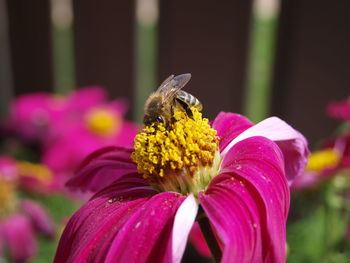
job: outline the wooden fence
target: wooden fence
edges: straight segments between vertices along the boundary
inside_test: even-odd
[[[346,0],[332,2],[324,0],[281,0],[273,74],[270,114],[280,116],[304,133],[312,143],[330,134],[336,126],[336,122],[325,115],[325,107],[329,101],[342,99],[350,95],[350,17],[348,13],[350,9],[350,2]],[[247,77],[248,48],[250,45],[250,28],[252,13],[252,0],[224,0],[216,2],[208,0],[160,0],[158,37],[157,76],[159,82],[167,76],[173,73],[177,74],[190,72],[194,75],[187,90],[200,98],[205,107],[205,114],[212,119],[221,110],[243,113]],[[74,30],[75,78],[78,87],[96,84],[103,85],[109,90],[111,97],[122,96],[128,98],[133,104],[135,96],[135,2],[131,0],[118,1],[114,0],[73,0]],[[53,78],[52,29],[50,15],[50,0],[0,0],[0,79],[1,97],[11,92],[16,95],[35,91],[53,91]],[[127,117],[133,116],[131,111]]]

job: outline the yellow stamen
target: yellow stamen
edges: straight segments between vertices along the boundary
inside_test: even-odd
[[[110,110],[100,108],[96,108],[94,109],[93,109],[89,112],[88,113],[86,117],[86,123],[89,130],[94,133],[101,136],[109,136],[114,134],[118,132],[118,130],[120,127],[121,120],[120,116],[119,116]]]
[[[174,116],[174,122],[167,128],[162,124],[148,126],[135,137],[135,150],[132,155],[132,158],[137,165],[138,171],[155,186],[161,190],[166,191],[174,191],[186,194],[190,192],[195,194],[200,190],[206,187],[212,177],[215,176],[220,164],[220,157],[218,149],[218,138],[215,130],[210,127],[207,119],[203,119],[201,113],[196,109],[192,107],[193,117],[189,117],[184,111],[175,111]]]
[[[46,165],[34,163],[23,161],[17,163],[18,171],[19,175],[23,177],[33,178],[45,184],[50,184],[53,180],[53,174],[52,172]]]
[[[16,185],[14,181],[6,178],[1,175],[1,172],[0,174],[0,218],[1,218],[10,214],[16,210],[17,202],[16,189]]]
[[[326,150],[317,151],[312,153],[309,157],[308,164],[306,168],[308,170],[312,171],[319,172],[326,169],[330,169],[335,167],[338,165],[341,158],[341,154],[337,151],[334,149],[324,149]]]

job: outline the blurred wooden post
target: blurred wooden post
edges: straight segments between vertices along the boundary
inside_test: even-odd
[[[277,52],[273,88],[273,98],[272,113],[280,116],[304,133],[312,144],[329,135],[336,127],[337,122],[326,116],[325,110],[327,103],[333,100],[343,99],[350,95],[350,2],[346,0],[332,2],[324,0],[282,0],[278,33]]]
[[[131,104],[134,96],[134,1],[125,1],[105,0],[101,1],[89,0],[73,0],[74,25],[75,41],[76,67],[76,79],[78,87],[90,85],[100,85],[107,88],[111,97],[124,97],[128,99]],[[132,104],[128,114],[129,119],[132,116]]]
[[[252,1],[225,0],[218,2],[208,0],[196,1],[176,0],[160,1],[159,64],[159,83],[171,74],[192,73],[192,80],[185,89],[202,101],[205,115],[212,118],[220,111],[227,111],[242,112],[246,72],[249,31],[250,26]]]
[[[35,0],[31,1],[21,0],[7,0],[7,12],[9,25],[9,29],[11,58],[14,88],[14,94],[16,95],[24,93],[42,91],[53,91],[53,76],[52,55],[50,5],[50,1],[46,0]]]
[[[10,50],[10,46],[8,32],[8,18],[6,10],[6,5],[5,0],[0,0],[0,117],[5,117],[8,110],[8,108],[12,95],[12,77],[11,70],[10,53],[9,55]]]

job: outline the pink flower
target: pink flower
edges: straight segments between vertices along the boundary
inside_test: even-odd
[[[329,140],[325,142],[322,149],[312,152],[309,158],[308,164],[305,169],[304,173],[293,181],[292,188],[296,190],[311,189],[316,187],[325,181],[330,179],[346,170],[350,168],[350,134],[345,134]]]
[[[306,140],[302,135],[280,119],[273,117],[253,126],[251,122],[242,116],[230,113],[220,113],[211,125],[219,137],[218,151],[208,155],[211,146],[215,146],[216,136],[209,139],[212,129],[202,128],[206,125],[195,113],[194,120],[188,118],[187,122],[194,122],[192,129],[188,123],[183,123],[190,131],[185,131],[181,124],[182,118],[178,119],[179,129],[174,128],[174,134],[169,135],[176,142],[172,145],[168,139],[164,139],[164,147],[159,148],[156,144],[160,142],[150,136],[161,137],[161,133],[150,128],[143,134],[136,136],[135,150],[119,147],[107,147],[96,152],[86,159],[77,175],[68,182],[70,186],[88,190],[101,190],[75,213],[68,223],[59,243],[54,262],[151,262],[180,262],[186,245],[189,233],[196,219],[207,233],[212,233],[211,239],[217,247],[213,254],[224,262],[284,262],[286,255],[286,220],[288,215],[290,195],[288,183],[301,173],[306,165],[308,152]],[[162,170],[164,166],[148,167],[147,159],[142,159],[148,153],[143,150],[146,144],[153,153],[159,151],[170,159],[173,167],[185,163],[184,170],[169,168]],[[179,150],[176,145],[189,136],[193,139],[199,137],[197,144],[189,139],[182,143],[187,146],[182,153],[195,150],[203,158],[199,159],[192,155],[192,162],[187,163],[185,159],[176,161],[178,156],[173,152]],[[142,169],[150,173],[146,176],[138,173]],[[192,177],[187,177],[186,171],[192,171]],[[143,146],[143,136],[149,139]],[[157,163],[156,157],[152,157],[150,161]],[[178,189],[178,191],[166,191],[166,189]],[[131,153],[134,160],[138,160],[136,165],[131,158]],[[198,166],[192,165],[198,161]]]
[[[87,87],[89,88],[79,89],[64,96],[59,96],[47,93],[40,93],[24,95],[16,99],[12,106],[10,119],[8,122],[9,129],[13,131],[27,140],[40,141],[41,161],[52,172],[53,180],[50,184],[43,184],[37,185],[35,180],[26,175],[26,180],[22,180],[26,186],[40,190],[47,190],[51,191],[52,189],[63,190],[63,186],[66,181],[73,173],[83,159],[92,152],[102,147],[109,145],[129,146],[133,143],[133,139],[136,134],[138,129],[137,125],[124,119],[124,116],[127,110],[127,104],[125,100],[121,99],[108,102],[105,90],[99,87]]]
[[[129,146],[133,144],[133,140],[138,130],[138,126],[131,122],[124,120],[123,116],[126,110],[125,102],[121,100],[117,100],[112,102],[96,105],[85,111],[81,118],[73,124],[56,128],[57,136],[52,140],[46,144],[42,158],[43,163],[55,171],[56,173],[70,176],[86,156],[92,152],[102,147],[109,145]]]
[[[350,121],[350,98],[337,102],[330,103],[327,108],[327,112],[329,116],[343,120],[348,121]]]
[[[52,238],[54,234],[54,225],[44,209],[37,203],[28,199],[19,199],[16,193],[16,186],[18,178],[18,175],[16,171],[15,161],[7,157],[0,157],[0,230],[0,256],[4,253],[5,243],[9,250],[10,255],[14,262],[23,262],[31,258],[36,254],[37,248],[35,238],[35,234],[38,232],[49,238]]]
[[[28,140],[45,141],[48,137],[52,135],[53,129],[62,124],[65,125],[70,122],[74,122],[75,119],[80,118],[81,114],[91,107],[106,101],[106,93],[102,88],[96,87],[88,87],[90,88],[81,89],[71,93],[64,97],[47,93],[36,93],[23,95],[19,97],[11,104],[10,117],[8,121],[8,128],[19,135]]]

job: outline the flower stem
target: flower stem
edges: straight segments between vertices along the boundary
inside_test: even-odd
[[[222,255],[222,254],[221,250],[211,226],[208,218],[204,212],[201,206],[200,205],[197,220],[199,224],[201,230],[213,257],[215,262],[220,262]]]

